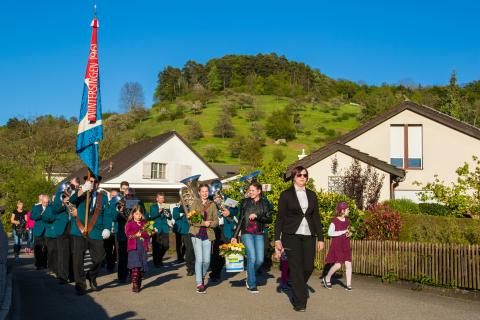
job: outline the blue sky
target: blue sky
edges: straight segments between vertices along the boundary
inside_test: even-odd
[[[128,81],[139,81],[143,86],[147,104],[151,104],[158,72],[168,65],[180,67],[189,59],[204,63],[210,59],[228,54],[251,54],[275,52],[290,59],[304,62],[331,77],[366,82],[370,84],[395,83],[408,77],[423,85],[446,84],[452,70],[456,69],[460,84],[480,79],[480,1],[334,1],[198,1],[144,1],[98,0],[99,34],[99,52],[103,111],[117,111],[121,86]],[[0,0],[0,35],[2,42],[0,53],[0,87],[1,99],[0,125],[12,117],[32,118],[44,114],[78,116],[91,32],[90,24],[94,1],[12,1]]]

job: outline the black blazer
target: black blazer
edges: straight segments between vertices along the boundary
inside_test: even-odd
[[[278,214],[275,223],[275,240],[280,240],[282,234],[295,234],[299,227],[303,219],[304,215],[299,203],[294,186],[282,192],[279,199],[278,206]],[[323,240],[322,226],[319,212],[317,196],[315,192],[308,189],[306,189],[307,198],[309,203],[305,215],[310,231],[313,236],[317,236],[317,240]]]

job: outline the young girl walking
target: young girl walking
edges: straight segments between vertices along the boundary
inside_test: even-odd
[[[351,234],[349,230],[349,222],[348,218],[349,210],[347,202],[338,202],[336,209],[336,217],[333,218],[328,230],[328,234],[332,239],[329,251],[325,261],[328,264],[333,264],[326,276],[322,278],[323,285],[328,289],[332,289],[331,278],[336,271],[340,269],[342,263],[345,263],[347,285],[345,289],[348,291],[352,290],[351,284],[352,272],[352,252],[349,237],[350,239]]]
[[[131,271],[132,285],[132,291],[136,293],[140,291],[143,273],[148,271],[147,262],[147,254],[148,250],[149,234],[145,231],[143,229],[146,223],[146,221],[142,207],[137,205],[132,210],[128,218],[128,220],[125,226],[125,232],[128,239],[127,245],[128,257],[128,267]]]

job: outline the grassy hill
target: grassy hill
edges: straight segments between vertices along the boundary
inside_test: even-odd
[[[344,104],[337,106],[322,104],[305,103],[295,111],[299,116],[301,129],[297,133],[296,138],[284,145],[276,145],[273,139],[266,137],[265,130],[260,130],[260,134],[266,138],[262,151],[264,160],[268,161],[272,159],[272,154],[275,149],[282,149],[287,158],[283,161],[289,163],[295,161],[303,148],[308,153],[322,146],[335,137],[356,128],[359,124],[357,116],[361,111],[361,107],[354,104]],[[234,164],[240,164],[239,158],[230,157],[230,145],[235,138],[220,138],[214,136],[214,128],[218,118],[222,113],[222,104],[224,97],[220,95],[210,99],[200,114],[195,114],[190,110],[186,109],[184,118],[173,120],[162,120],[162,113],[166,108],[171,110],[176,108],[177,103],[164,104],[156,106],[149,110],[149,114],[144,120],[137,124],[133,130],[133,134],[150,137],[157,135],[168,130],[175,130],[186,137],[190,120],[198,121],[201,125],[204,137],[191,143],[196,151],[205,157],[207,146],[213,145],[224,151],[216,162]],[[293,101],[289,98],[264,95],[255,95],[254,100],[255,106],[264,111],[265,117],[258,121],[259,126],[264,128],[270,114],[274,111],[283,109]],[[251,108],[245,108],[236,110],[236,115],[232,117],[232,122],[235,128],[235,134],[245,136],[254,133],[251,129],[251,123],[247,118],[247,114]]]

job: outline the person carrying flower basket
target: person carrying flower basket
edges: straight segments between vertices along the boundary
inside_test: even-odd
[[[143,274],[148,271],[147,260],[148,245],[149,239],[156,231],[152,223],[147,222],[142,207],[137,205],[131,211],[128,217],[128,220],[125,226],[125,233],[128,239],[127,247],[128,253],[128,267],[131,271],[132,283],[132,291],[136,293],[140,292]]]
[[[256,278],[256,273],[262,265],[264,260],[264,230],[266,225],[272,222],[273,206],[266,198],[262,196],[262,185],[256,181],[250,184],[248,191],[249,198],[245,199],[241,205],[239,221],[234,236],[230,242],[234,244],[237,243],[237,238],[240,233],[242,242],[245,245],[247,257],[247,278],[246,285],[248,290],[252,293],[258,293]]]
[[[246,252],[245,247],[242,243],[228,243],[219,246],[219,252],[220,256],[224,257],[226,262],[227,272],[240,272],[244,270],[244,257]]]
[[[217,209],[214,203],[208,199],[209,193],[208,185],[202,183],[199,187],[199,193],[200,199],[197,199],[192,203],[191,210],[187,215],[190,225],[189,233],[191,237],[195,255],[195,271],[196,289],[197,293],[206,293],[205,280],[204,280],[210,265],[211,248],[211,244],[215,237],[214,228],[218,225],[219,221],[218,220]]]

